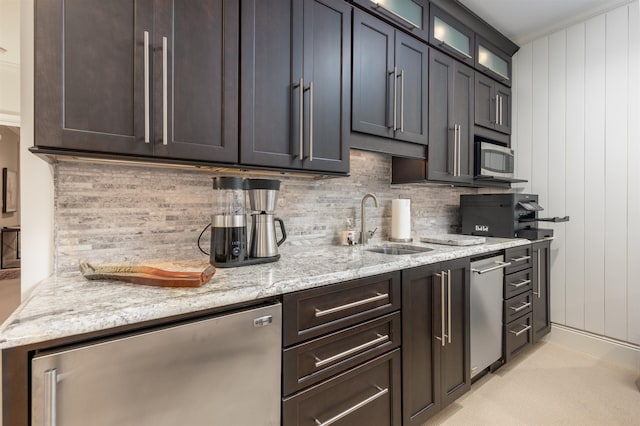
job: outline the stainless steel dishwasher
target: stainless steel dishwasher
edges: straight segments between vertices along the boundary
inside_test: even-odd
[[[511,264],[504,261],[504,255],[499,255],[472,261],[471,265],[470,302],[471,307],[470,320],[471,325],[470,336],[471,343],[470,352],[472,378],[486,369],[502,357],[503,302],[504,268]]]
[[[109,426],[240,425],[280,425],[281,343],[281,304],[270,305],[220,316],[208,318],[130,336],[36,356],[32,360],[32,426],[73,426],[80,425]]]

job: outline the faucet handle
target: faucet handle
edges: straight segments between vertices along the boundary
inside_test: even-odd
[[[368,231],[369,237],[370,238],[374,236],[378,228],[377,226],[374,230],[370,231]]]

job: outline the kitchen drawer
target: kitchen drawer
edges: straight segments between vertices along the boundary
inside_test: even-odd
[[[505,274],[509,274],[528,268],[532,267],[533,263],[532,254],[532,250],[531,245],[527,245],[523,246],[511,248],[505,250],[505,261],[512,264],[505,269]]]
[[[505,327],[505,362],[507,362],[527,347],[532,344],[533,335],[532,320],[532,314],[530,313],[508,323]]]
[[[401,300],[400,293],[400,271],[394,272],[288,294],[283,297],[283,343],[284,347],[353,325],[366,320],[400,309]]]
[[[288,395],[309,386],[342,372],[359,364],[400,346],[401,338],[401,314],[397,312],[378,319],[372,320],[284,350],[283,357],[283,394]]]
[[[533,296],[531,290],[521,294],[504,301],[504,323],[507,324],[521,316],[532,312],[532,298]]]
[[[533,272],[530,268],[516,273],[505,276],[504,281],[504,298],[505,300],[522,293],[532,290],[533,286]]]
[[[316,426],[320,424],[327,424],[357,426],[385,426],[401,424],[400,379],[400,349],[377,358],[284,400],[282,410],[283,426]]]

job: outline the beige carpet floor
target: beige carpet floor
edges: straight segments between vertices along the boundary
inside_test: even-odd
[[[541,342],[492,374],[488,374],[473,384],[471,390],[451,405],[428,421],[425,425],[489,425],[493,426],[536,425],[640,425],[640,392],[635,383],[640,373],[603,362],[588,355],[570,350],[551,342]]]

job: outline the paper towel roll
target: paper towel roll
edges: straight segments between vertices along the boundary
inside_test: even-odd
[[[410,199],[394,199],[392,202],[392,222],[391,239],[396,240],[407,240],[411,239],[411,216]]]

